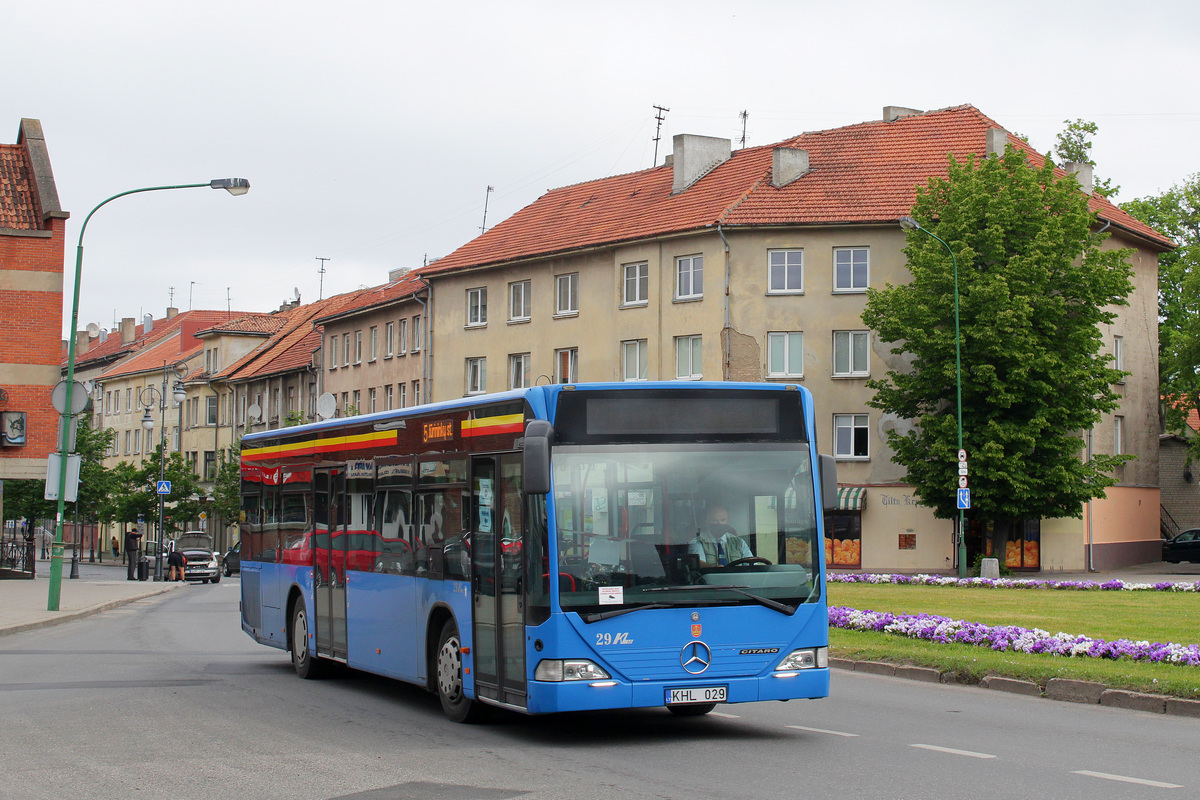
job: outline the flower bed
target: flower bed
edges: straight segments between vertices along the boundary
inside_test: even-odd
[[[1033,579],[991,578],[958,578],[925,574],[906,575],[898,574],[880,574],[834,573],[827,573],[827,583],[858,583],[912,585],[977,588],[1039,589],[1046,590],[1200,592],[1200,583],[1176,582],[1134,583],[1117,580],[1100,581],[1060,581]]]
[[[1174,643],[1154,643],[1121,639],[1109,641],[1062,633],[1052,634],[1040,629],[1029,629],[1016,626],[993,626],[929,614],[898,614],[834,606],[829,608],[830,625],[844,629],[883,632],[941,643],[960,643],[987,647],[993,650],[1075,657],[1088,657],[1200,666],[1200,644],[1182,645]]]

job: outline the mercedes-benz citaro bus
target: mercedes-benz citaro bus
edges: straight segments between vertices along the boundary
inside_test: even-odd
[[[241,440],[242,629],[260,643],[288,650],[298,676],[313,679],[333,662],[424,686],[438,695],[447,717],[476,722],[495,706],[529,714],[662,706],[683,717],[705,714],[721,703],[827,697],[829,684],[822,511],[836,499],[835,463],[816,451],[812,395],[796,385],[640,382],[541,386],[250,434]]]

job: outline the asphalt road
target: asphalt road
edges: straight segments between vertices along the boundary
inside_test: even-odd
[[[662,709],[540,718],[505,715],[485,726],[462,726],[445,721],[435,698],[414,687],[352,672],[328,680],[302,682],[293,676],[286,653],[257,645],[241,632],[237,621],[238,579],[195,586],[71,623],[7,637],[0,641],[0,703],[5,763],[0,779],[0,798],[259,798],[403,800],[678,798],[682,800],[817,797],[894,798],[1129,798],[1179,796],[1200,788],[1200,721],[836,671],[830,700],[728,706],[703,719],[677,719]]]

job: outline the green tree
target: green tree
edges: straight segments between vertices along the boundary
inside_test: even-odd
[[[1093,145],[1091,138],[1097,134],[1098,126],[1094,122],[1077,119],[1075,121],[1065,120],[1066,129],[1058,134],[1054,153],[1060,164],[1067,162],[1084,163],[1096,167],[1095,161],[1091,159],[1090,152]],[[1110,179],[1101,179],[1093,172],[1093,189],[1096,193],[1106,197],[1112,197],[1119,193],[1121,186],[1114,186]]]
[[[102,518],[101,513],[106,504],[106,499],[113,491],[115,484],[111,471],[103,467],[103,459],[116,437],[116,431],[112,429],[94,428],[90,415],[83,415],[78,423],[75,450],[81,457],[80,480],[77,502],[82,520],[95,521]]]
[[[1163,429],[1182,433],[1186,413],[1200,409],[1200,175],[1193,175],[1163,194],[1134,200],[1121,205],[1125,211],[1173,239],[1178,246],[1176,250],[1159,255],[1159,350],[1161,394],[1165,401],[1163,405]],[[1200,459],[1200,436],[1192,441],[1194,457]]]
[[[1084,461],[1082,433],[1118,404],[1111,385],[1123,377],[1102,354],[1100,326],[1116,317],[1110,307],[1124,304],[1131,287],[1128,251],[1099,249],[1102,237],[1093,233],[1086,198],[1073,178],[1055,180],[1049,158],[1041,169],[1028,166],[1023,155],[1009,146],[1002,157],[950,163],[948,179],[933,178],[919,192],[912,216],[947,242],[959,261],[963,435],[971,469],[972,517],[995,520],[997,536],[1003,536],[1015,521],[1031,517],[1081,516],[1081,504],[1115,482],[1110,472],[1129,456],[1096,455]],[[862,318],[909,368],[890,371],[866,385],[877,391],[870,405],[916,423],[912,431],[887,433],[895,460],[907,469],[907,481],[939,518],[956,516],[957,448],[954,280],[952,261],[940,243],[916,229],[908,234],[906,252],[912,282],[870,291]]]
[[[233,524],[239,522],[240,508],[240,484],[241,480],[240,465],[240,457],[241,441],[240,436],[223,456],[213,486],[213,502],[212,506],[214,513],[228,524]]]
[[[105,510],[120,523],[134,523],[140,514],[149,523],[157,522],[158,508],[157,482],[160,478],[159,446],[138,465],[123,461],[112,469],[114,491]],[[172,492],[164,497],[164,528],[168,533],[182,530],[184,525],[197,518],[202,508],[199,498],[199,480],[180,453],[169,453],[166,460],[164,478],[172,483]]]

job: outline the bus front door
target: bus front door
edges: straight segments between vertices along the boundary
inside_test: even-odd
[[[524,644],[523,552],[524,510],[521,488],[521,458],[519,454],[473,458],[472,475],[472,571],[474,662],[475,690],[477,695],[517,708],[527,707]]]
[[[316,470],[315,483],[314,591],[316,652],[322,656],[343,659],[347,658],[346,611],[346,518],[345,471],[340,469]]]

